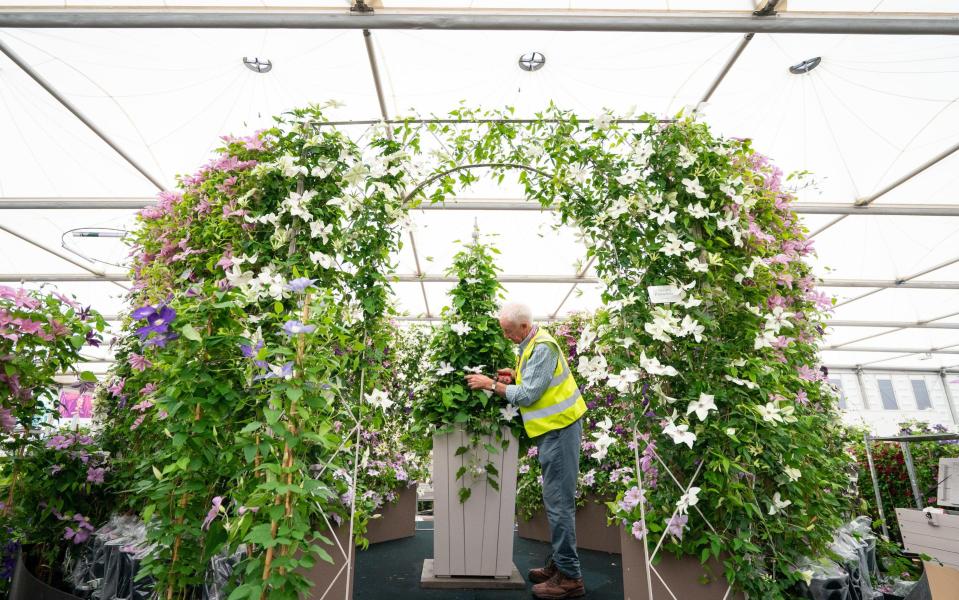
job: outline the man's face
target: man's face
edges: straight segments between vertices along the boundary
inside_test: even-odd
[[[531,329],[531,325],[527,323],[518,324],[507,322],[500,318],[500,324],[506,338],[514,343],[519,344],[525,339]]]

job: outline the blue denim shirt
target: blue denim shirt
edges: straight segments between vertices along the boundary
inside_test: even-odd
[[[522,381],[521,385],[506,385],[506,398],[509,403],[522,407],[527,407],[537,402],[548,388],[557,366],[558,356],[548,343],[538,343],[534,348],[529,358],[523,366],[521,371]],[[519,345],[519,355],[521,356],[538,330],[535,326]]]

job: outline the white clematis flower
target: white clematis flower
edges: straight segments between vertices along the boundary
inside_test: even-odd
[[[770,515],[774,515],[782,511],[786,508],[792,504],[792,502],[787,500],[782,500],[780,492],[775,492],[772,501],[770,505],[768,513]]]
[[[577,343],[577,353],[584,353],[591,345],[597,336],[588,323],[583,329]]]
[[[687,168],[693,165],[697,158],[696,154],[684,146],[680,145],[677,161],[678,166],[682,168]]]
[[[701,342],[703,332],[705,331],[705,327],[699,323],[689,315],[686,315],[680,325],[680,329],[679,334],[681,337],[692,336],[696,342]]]
[[[685,444],[691,449],[697,437],[694,433],[689,431],[689,426],[686,424],[681,424],[677,426],[671,419],[663,430],[663,433],[671,438],[675,444]]]
[[[672,210],[666,205],[660,212],[652,211],[649,214],[651,218],[655,219],[660,226],[665,225],[665,223],[675,223],[676,212]]]
[[[612,422],[608,416],[603,421],[596,424],[599,431],[593,433],[594,443],[596,449],[590,456],[597,460],[604,460],[607,454],[609,447],[617,440],[609,435],[609,431],[612,427]]]
[[[639,371],[628,368],[623,370],[618,374],[610,374],[608,378],[608,384],[616,389],[621,393],[627,393],[633,384],[639,380]]]
[[[368,403],[375,408],[386,410],[393,406],[395,402],[388,398],[388,394],[383,390],[375,389],[370,393],[366,394],[365,398]]]
[[[475,367],[464,367],[464,371],[471,373],[478,374],[482,374],[483,369],[486,365],[479,365]]]
[[[641,352],[640,363],[640,367],[650,375],[657,375],[674,376],[678,375],[678,371],[673,366],[662,365],[658,359],[654,357],[650,358],[646,356],[644,352]]]
[[[691,241],[687,241],[685,242],[675,234],[671,232],[667,234],[667,240],[665,245],[659,250],[667,256],[678,256],[684,252],[689,252],[695,249],[695,243]]]
[[[686,261],[686,265],[690,270],[694,272],[705,273],[708,271],[708,264],[702,261],[698,258],[691,258]]]
[[[726,374],[725,379],[737,385],[743,386],[749,389],[758,389],[758,385],[751,381],[745,380],[730,376]]]
[[[681,180],[687,192],[697,198],[704,199],[708,197],[703,187],[699,181],[698,177],[692,179],[686,178]]]
[[[764,421],[772,423],[778,422],[780,423],[784,422],[782,413],[778,406],[773,402],[767,402],[766,404],[757,406],[756,409]]]
[[[472,327],[467,323],[454,323],[450,326],[453,331],[459,335],[465,335],[472,331]]]
[[[783,470],[787,476],[790,482],[794,482],[799,480],[801,476],[801,471],[796,468],[786,466]]]
[[[506,421],[511,421],[520,414],[518,408],[512,404],[507,404],[506,406],[500,409],[501,418]]]
[[[321,238],[323,244],[327,243],[330,235],[333,233],[333,228],[332,224],[324,224],[318,221],[310,222],[311,238]]]
[[[588,385],[592,385],[608,377],[607,368],[607,360],[601,355],[599,355],[589,358],[580,354],[577,369],[579,374],[587,379]]]
[[[701,422],[705,421],[710,411],[718,410],[714,400],[714,396],[706,393],[701,393],[699,399],[690,403],[687,408],[686,414],[695,413]]]
[[[335,267],[336,263],[333,257],[319,251],[309,252],[309,257],[312,262],[322,268],[331,269]]]
[[[441,362],[439,366],[435,372],[437,376],[443,377],[454,372],[455,370],[453,366],[449,362]]]
[[[688,491],[684,493],[676,505],[678,514],[686,514],[689,507],[695,506],[698,502],[698,495],[701,490],[699,487],[690,487]]]

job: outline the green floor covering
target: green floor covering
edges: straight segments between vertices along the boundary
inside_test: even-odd
[[[354,597],[359,600],[405,600],[409,599],[438,600],[516,600],[533,598],[528,589],[504,591],[484,590],[423,590],[419,584],[424,559],[433,557],[432,523],[420,522],[415,537],[374,545],[357,555]],[[580,560],[589,600],[621,600],[623,596],[620,555],[580,550]],[[528,570],[542,565],[549,551],[549,545],[516,537],[514,544],[514,562],[524,578]]]

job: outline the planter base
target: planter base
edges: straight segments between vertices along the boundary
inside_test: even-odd
[[[689,556],[677,558],[669,554],[662,554],[659,563],[651,566],[652,596],[650,597],[647,583],[642,542],[637,540],[624,529],[620,527],[622,558],[624,600],[666,600],[672,598],[678,598],[684,600],[745,600],[741,593],[729,591],[729,586],[724,577],[722,563],[715,559],[710,559],[705,568],[696,557]],[[700,577],[706,573],[707,566],[713,579],[707,584],[700,583]]]
[[[588,501],[585,505],[577,509],[576,516],[576,526],[577,548],[603,552],[611,554],[619,554],[621,550],[620,534],[616,526],[607,525],[607,510],[606,505],[598,501]],[[551,543],[551,536],[547,518],[544,511],[540,510],[535,513],[531,519],[527,521],[518,516],[517,521],[518,536],[522,538]]]
[[[433,559],[425,559],[420,584],[422,588],[429,589],[492,589],[505,590],[526,589],[526,583],[513,563],[510,578],[486,577],[466,577],[462,576],[450,577],[438,577],[434,575],[433,564]]]
[[[379,518],[370,520],[367,527],[366,537],[371,545],[375,544],[414,536],[417,504],[417,487],[415,486],[403,488],[397,492],[397,499],[395,503],[387,503],[381,508]]]
[[[325,535],[333,541],[333,545],[329,546],[319,541],[315,542],[325,549],[333,558],[333,564],[317,558],[313,567],[308,570],[303,569],[302,574],[314,584],[305,596],[306,600],[337,600],[353,597],[353,585],[356,557],[355,549],[353,553],[353,559],[347,568],[345,553],[350,552],[353,539],[348,523],[335,528]]]

